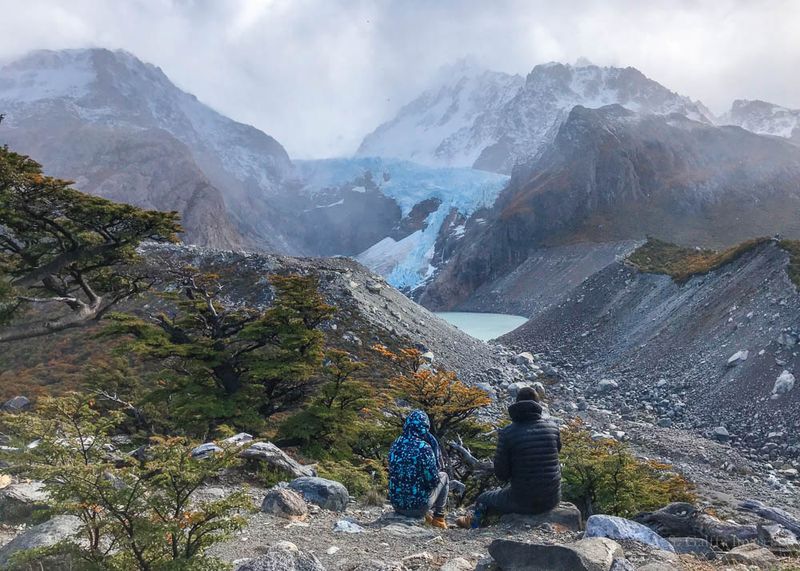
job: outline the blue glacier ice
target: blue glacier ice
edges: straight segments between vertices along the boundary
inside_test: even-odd
[[[441,202],[439,208],[427,217],[427,227],[398,242],[390,238],[386,238],[360,255],[358,259],[374,270],[382,273],[393,286],[403,289],[413,289],[432,276],[438,265],[433,258],[437,236],[444,220],[453,207],[467,217],[480,208],[491,206],[508,181],[509,176],[463,167],[430,167],[407,161],[373,157],[294,161],[307,190],[313,193],[328,188],[353,184],[352,190],[359,191],[354,181],[369,171],[383,194],[395,200],[405,217],[416,204],[430,198],[438,198]]]

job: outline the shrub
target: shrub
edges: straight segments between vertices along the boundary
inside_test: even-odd
[[[480,388],[468,386],[458,379],[454,372],[436,370],[425,363],[419,350],[409,348],[394,352],[384,346],[377,345],[373,348],[383,356],[395,362],[403,373],[391,379],[389,396],[395,400],[389,404],[390,412],[400,417],[410,407],[424,410],[430,419],[431,431],[437,438],[446,439],[466,430],[474,428],[474,418],[476,411],[492,403],[488,394]],[[409,406],[397,407],[396,402],[404,403]]]
[[[687,248],[679,246],[650,237],[645,244],[633,252],[628,258],[628,262],[637,267],[640,271],[648,273],[656,273],[670,275],[676,282],[681,283],[686,281],[695,275],[704,274],[719,268],[735,260],[756,247],[767,242],[769,238],[761,238],[752,239],[722,251]]]
[[[343,461],[324,461],[317,465],[317,472],[321,477],[337,481],[343,484],[351,494],[357,497],[362,497],[369,493],[373,493],[377,490],[384,490],[388,484],[388,479],[385,467],[378,461],[372,460],[358,461],[341,460]]]
[[[222,569],[224,564],[203,554],[208,547],[226,538],[245,524],[240,512],[252,508],[252,502],[244,491],[237,491],[219,500],[195,501],[192,495],[198,488],[236,462],[237,449],[232,448],[204,460],[193,459],[190,454],[193,444],[184,438],[152,438],[139,459],[114,452],[110,437],[122,423],[123,415],[118,411],[100,411],[91,398],[73,393],[60,398],[45,398],[40,401],[36,412],[4,416],[7,432],[22,442],[36,441],[39,445],[5,452],[5,459],[17,473],[44,481],[53,512],[77,516],[81,520],[80,543],[56,546],[43,552],[31,553],[29,559],[51,556],[56,552],[68,552],[82,562],[80,568],[90,568],[151,571],[171,569]]]
[[[691,483],[681,475],[670,471],[668,465],[635,457],[627,445],[611,439],[593,440],[580,421],[574,421],[562,429],[562,488],[565,499],[576,504],[587,518],[595,512],[629,517],[643,511],[652,511],[672,502],[694,500]]]

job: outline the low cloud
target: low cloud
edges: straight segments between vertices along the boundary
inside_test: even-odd
[[[383,2],[348,0],[132,0],[117,3],[100,0],[0,0],[0,61],[15,58],[32,49],[94,46],[126,49],[146,61],[158,65],[181,87],[230,117],[256,125],[282,142],[294,158],[346,155],[354,151],[364,134],[391,116],[426,85],[440,67],[469,54],[487,68],[525,74],[536,64],[554,60],[572,62],[583,56],[600,65],[633,66],[675,91],[699,99],[721,114],[735,98],[762,99],[800,109],[800,33],[800,2],[789,0],[603,0],[576,0],[561,3],[533,0],[438,0],[399,0]]]

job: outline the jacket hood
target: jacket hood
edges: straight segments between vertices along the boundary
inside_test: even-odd
[[[430,427],[430,422],[426,413],[421,410],[414,410],[407,416],[403,429],[403,433],[407,435],[412,435],[423,439],[428,435]]]
[[[535,421],[541,418],[543,410],[543,407],[535,401],[531,400],[523,400],[510,405],[508,409],[512,421],[519,422]]]

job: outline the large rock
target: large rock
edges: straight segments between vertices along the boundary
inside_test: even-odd
[[[666,540],[649,528],[641,524],[617,516],[601,515],[593,515],[587,520],[585,538],[602,537],[617,540],[633,540],[670,552],[675,552],[674,547]]]
[[[18,552],[31,549],[49,547],[75,536],[80,532],[81,520],[75,516],[61,515],[54,517],[46,522],[28,529],[20,534],[0,549],[0,568],[5,569],[11,557]],[[58,569],[58,565],[51,568]]]
[[[555,526],[559,526],[571,531],[580,531],[582,528],[582,518],[579,509],[573,504],[566,502],[561,502],[559,506],[548,512],[536,515],[512,514],[503,515],[499,520],[503,524],[518,526],[525,526],[536,527],[547,524],[551,524]]]
[[[513,361],[516,365],[523,366],[531,366],[535,364],[535,359],[533,355],[529,352],[521,352],[514,357]]]
[[[590,538],[566,545],[557,545],[530,543],[501,539],[494,540],[489,547],[489,552],[502,571],[610,571],[614,560],[624,558],[624,552],[617,542],[604,538]]]
[[[749,350],[740,350],[735,353],[728,358],[727,363],[727,367],[734,367],[740,363],[746,361],[749,356]]]
[[[737,547],[722,555],[722,561],[726,563],[742,563],[748,565],[753,565],[761,569],[771,569],[775,567],[778,561],[776,556],[769,550],[754,543],[750,543]]]
[[[772,551],[782,553],[795,553],[800,552],[800,541],[794,533],[782,525],[777,523],[765,524],[758,525],[758,534],[759,542],[769,547]]]
[[[316,476],[316,472],[313,466],[302,465],[292,458],[271,442],[254,442],[239,454],[241,458],[262,461],[267,463],[273,467],[286,472],[295,478]]]
[[[288,486],[298,492],[309,502],[332,511],[344,511],[349,502],[349,494],[345,486],[338,482],[318,477],[301,477],[292,481]]]
[[[0,521],[8,523],[23,523],[29,521],[34,512],[48,508],[48,496],[44,489],[44,484],[40,482],[13,483],[0,491]]]
[[[282,541],[277,544],[268,548],[266,553],[239,566],[236,571],[325,571],[324,567],[314,555],[299,550],[297,546],[287,541]]]
[[[277,487],[267,491],[261,506],[261,511],[265,513],[292,520],[297,520],[302,519],[308,514],[308,508],[306,503],[301,495],[295,491],[287,488]]]
[[[776,379],[772,392],[772,399],[778,399],[780,396],[789,392],[794,388],[795,382],[795,376],[787,370],[784,370]]]
[[[730,434],[728,430],[723,426],[719,426],[712,430],[712,437],[716,440],[723,443],[730,441]]]
[[[31,401],[27,397],[23,396],[15,396],[4,403],[1,407],[3,411],[13,413],[25,411],[31,407]]]

